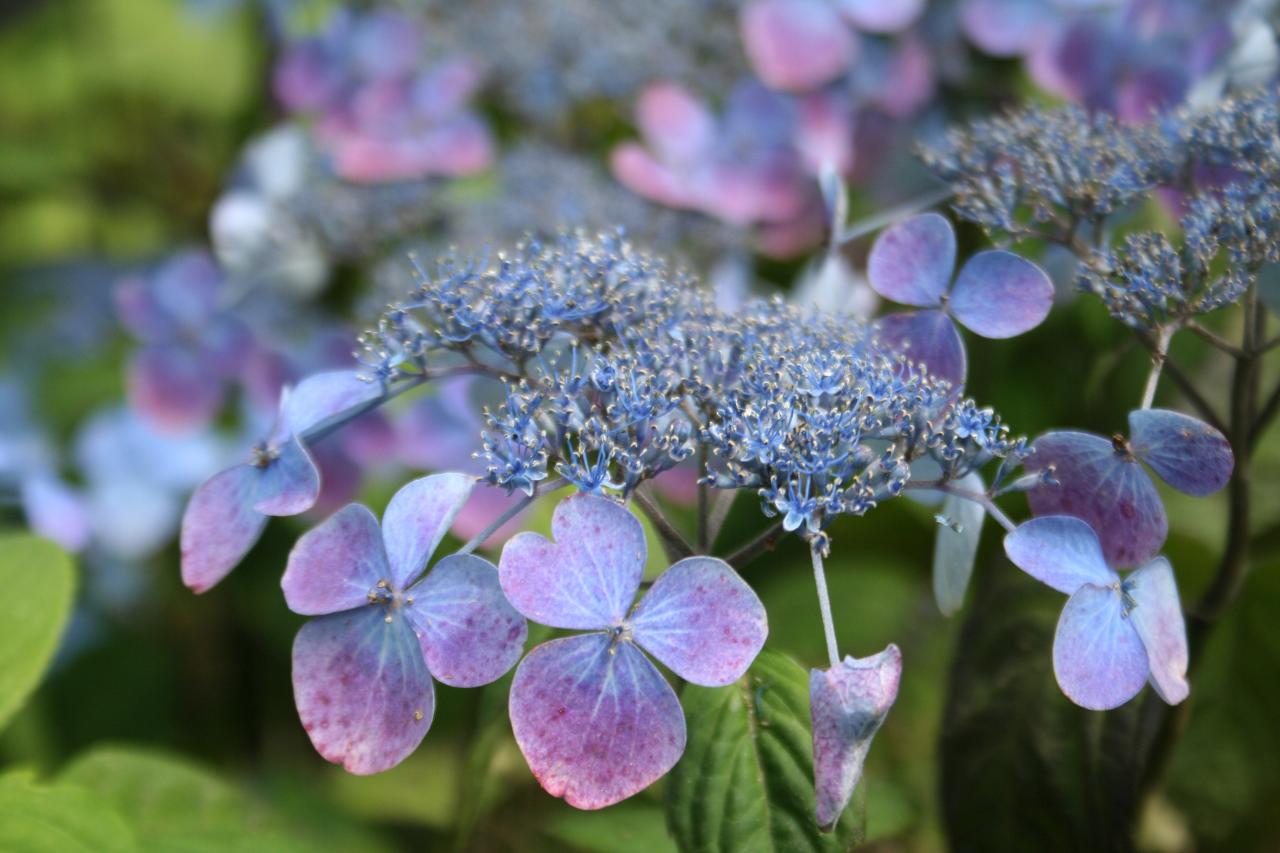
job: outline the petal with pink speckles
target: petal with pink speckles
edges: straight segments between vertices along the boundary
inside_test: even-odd
[[[1177,705],[1190,694],[1187,681],[1188,651],[1185,623],[1173,570],[1167,559],[1160,557],[1136,570],[1125,578],[1124,588],[1134,602],[1128,618],[1146,650],[1151,684],[1164,701]]]
[[[1107,566],[1098,536],[1087,522],[1073,516],[1053,515],[1029,519],[1005,536],[1004,543],[1006,554],[1015,565],[1042,582],[1069,596],[1086,583],[1103,586],[1119,581],[1118,575]]]
[[[553,542],[533,532],[520,533],[505,544],[499,563],[500,581],[505,594],[518,611],[535,622],[561,628],[603,628],[620,624],[629,610],[641,582],[647,551],[643,530],[638,520],[624,506],[608,498],[579,494],[561,501],[554,511],[552,522]]]
[[[1032,443],[1036,453],[1026,461],[1028,471],[1039,471],[1053,464],[1057,485],[1042,484],[1028,492],[1028,500],[1034,515],[1070,515],[1083,519],[1098,535],[1108,565],[1118,568],[1141,564],[1154,557],[1164,543],[1168,528],[1165,511],[1150,477],[1136,459],[1116,450],[1110,440],[1093,434],[1073,431],[1058,431],[1045,434]]]
[[[467,554],[456,554],[443,558],[421,582],[412,587],[407,594],[413,600],[404,610],[417,632],[429,670],[437,680],[455,687],[474,687],[490,683],[505,674],[520,658],[527,635],[527,622],[508,602],[502,592],[496,567],[482,558]]]
[[[659,577],[645,595],[630,621],[635,642],[684,679],[703,686],[723,686],[740,678],[762,648],[768,632],[766,612],[757,595],[726,562],[720,559],[695,556],[678,561]]]
[[[1117,586],[1082,585],[1070,598],[1060,617],[1054,638],[1053,659],[1055,675],[1064,694],[1079,706],[1094,710],[1107,710],[1125,703],[1140,691],[1148,676],[1147,654],[1137,633],[1124,614],[1121,595]]]
[[[964,385],[967,368],[967,359],[963,342],[954,323],[942,311],[911,311],[885,315],[875,322],[876,337],[892,354],[904,354],[910,361],[921,363],[932,376],[947,380],[956,391]]]
[[[182,521],[180,540],[181,550],[181,571],[184,584],[198,593],[208,590],[228,574],[240,561],[258,539],[266,523],[266,517],[254,509],[260,471],[249,465],[238,465],[221,472],[202,484],[192,495]]]
[[[1007,338],[1021,334],[1039,325],[1047,316],[1052,306],[1054,291],[1049,277],[1039,266],[1011,252],[993,249],[975,254],[963,267],[957,277],[950,294],[950,307],[956,319],[969,330],[988,338]]]
[[[392,497],[384,513],[382,526],[393,586],[402,590],[419,575],[469,497],[475,482],[472,476],[456,473],[443,473],[420,478],[405,485]]]
[[[810,670],[810,689],[817,820],[820,826],[829,827],[837,822],[848,803],[858,782],[872,740],[896,698],[902,670],[901,652],[892,644],[878,654],[865,658],[846,657],[838,666],[825,670]]]
[[[519,665],[510,690],[509,713],[515,738],[533,774],[547,792],[580,809],[602,809],[639,792],[670,770],[683,752],[687,736],[683,712],[676,695],[653,664],[629,641],[612,642],[607,634],[596,633],[553,640],[535,648]]]
[[[350,772],[361,776],[381,772],[397,765],[417,747],[431,724],[434,712],[434,687],[412,627],[402,615],[389,615],[384,607],[370,606],[310,620],[300,628],[292,652],[294,697],[301,721],[316,750],[327,760],[341,764]]]
[[[747,55],[756,74],[770,87],[787,91],[804,91],[816,88],[834,79],[847,67],[854,56],[857,44],[855,37],[832,5],[824,0],[756,0],[743,8],[740,17],[741,33]]]
[[[903,304],[921,307],[938,306],[947,290],[954,269],[957,248],[954,230],[949,222],[939,214],[927,213],[918,215],[892,226],[881,233],[875,242],[868,258],[867,276],[872,288],[886,298]]]
[[[290,553],[281,583],[287,605],[296,613],[307,615],[329,614],[369,605],[368,595],[382,583],[390,583],[390,571],[377,520],[369,508],[351,503],[299,538]]]
[[[1229,481],[1234,465],[1234,455],[1230,444],[1222,433],[1200,420],[1175,411],[1157,409],[1134,410],[1129,414],[1130,442],[1134,453],[1167,483],[1180,491],[1196,496],[1204,496],[1220,490]]]
[[[314,506],[320,491],[320,474],[310,455],[296,437],[291,437],[278,447],[277,456],[261,468],[257,468],[259,476],[254,510],[266,515],[279,516],[290,516],[304,512]]]

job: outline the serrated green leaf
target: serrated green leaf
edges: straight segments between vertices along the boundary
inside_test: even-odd
[[[0,623],[3,639],[0,643],[0,729],[4,726],[38,684],[54,653],[70,613],[75,583],[72,560],[52,542],[27,534],[0,535],[0,587],[6,591],[0,598]]]
[[[9,853],[129,853],[138,849],[133,835],[123,818],[102,798],[90,790],[71,785],[38,785],[18,773],[0,777],[0,849]]]
[[[710,853],[736,853],[740,851],[845,851],[863,838],[862,821],[857,808],[848,809],[832,833],[821,833],[816,823],[807,671],[781,654],[765,650],[742,680],[721,689],[687,685],[681,694],[688,725],[688,741],[685,753],[667,782],[667,821],[682,850]]]

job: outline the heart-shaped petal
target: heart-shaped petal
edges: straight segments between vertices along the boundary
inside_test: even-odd
[[[927,213],[912,217],[887,229],[878,236],[868,258],[868,280],[877,293],[895,302],[920,307],[938,307],[947,289],[954,269],[957,248],[954,230],[948,220],[936,213]]]
[[[1134,453],[1148,465],[1167,483],[1180,491],[1196,496],[1204,496],[1220,490],[1230,478],[1234,465],[1234,457],[1230,443],[1220,432],[1202,421],[1178,412],[1158,408],[1132,411],[1129,416],[1130,442]]]
[[[1097,535],[1087,522],[1073,516],[1056,515],[1034,518],[1020,525],[1004,538],[1004,548],[1010,560],[1028,574],[1059,591],[1071,595],[1084,584],[1106,586],[1119,581],[1118,575],[1108,567]]]

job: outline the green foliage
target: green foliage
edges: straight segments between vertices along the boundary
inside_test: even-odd
[[[28,534],[8,534],[0,537],[0,588],[7,590],[0,598],[0,620],[4,636],[0,646],[0,729],[6,724],[39,682],[55,651],[71,610],[75,581],[71,559],[53,543]]]
[[[23,775],[11,773],[0,777],[0,849],[10,853],[126,853],[137,850],[134,835],[121,817],[106,800],[93,792],[74,785],[39,785]]]
[[[681,696],[688,724],[688,746],[667,783],[667,821],[682,850],[702,853],[742,851],[814,851],[845,850],[861,839],[861,820],[853,808],[846,811],[833,833],[823,834],[816,826],[807,671],[785,656],[766,649],[741,681],[723,688],[685,687]]]
[[[676,853],[677,848],[664,827],[662,811],[658,805],[637,800],[632,800],[595,812],[566,810],[549,820],[544,827],[544,833],[553,840],[585,853],[631,853],[638,850],[647,853]]]

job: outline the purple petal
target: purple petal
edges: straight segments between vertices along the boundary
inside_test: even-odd
[[[282,401],[282,426],[285,431],[297,434],[302,433],[331,417],[377,399],[383,391],[378,383],[364,380],[356,371],[330,371],[309,376],[287,392]]]
[[[390,583],[390,571],[377,520],[369,509],[359,504],[351,503],[299,538],[291,551],[281,583],[287,604],[294,612],[305,615],[321,615],[367,606],[369,593],[378,588],[379,582]]]
[[[518,667],[510,690],[509,711],[514,736],[535,777],[546,791],[579,809],[600,809],[633,795],[663,776],[682,755],[687,737],[683,712],[675,694],[653,664],[630,641],[611,642],[608,635],[596,633],[553,640],[536,647]]]
[[[1147,654],[1138,635],[1124,614],[1120,592],[1116,586],[1098,586],[1087,584],[1078,589],[1069,599],[1058,622],[1053,649],[1054,670],[1058,683],[1065,695],[1078,705],[1093,710],[1107,710],[1125,703],[1140,691],[1148,676]]]
[[[904,354],[910,361],[922,363],[931,375],[949,381],[955,391],[963,386],[967,369],[967,361],[963,342],[953,322],[942,311],[911,311],[887,315],[878,319],[875,324],[877,338],[883,346],[895,354]]]
[[[311,619],[299,630],[293,646],[293,687],[299,717],[316,750],[328,761],[342,764],[351,774],[366,775],[384,771],[398,764],[418,746],[433,720],[434,708],[434,687],[409,621],[398,615],[387,615],[383,607],[364,607],[357,610]]]
[[[1136,570],[1125,579],[1124,588],[1135,604],[1129,613],[1129,619],[1145,648],[1152,686],[1166,703],[1176,704],[1184,700],[1190,691],[1187,683],[1188,651],[1185,623],[1172,568],[1166,558],[1160,557]]]
[[[610,151],[610,169],[615,178],[630,190],[650,200],[669,207],[684,209],[693,207],[696,201],[677,173],[659,161],[643,147],[634,143],[623,143]]]
[[[223,385],[213,370],[191,350],[176,346],[151,346],[138,351],[129,362],[127,378],[129,402],[140,413],[159,428],[171,431],[182,431],[205,425],[217,414],[223,399]]]
[[[868,260],[868,280],[877,293],[896,302],[919,307],[932,307],[940,305],[953,273],[956,256],[956,240],[954,230],[948,220],[937,213],[925,213],[898,223],[882,232],[873,245]]]
[[[1026,332],[1040,324],[1051,310],[1054,292],[1051,280],[1039,266],[1011,252],[993,250],[977,253],[961,269],[950,293],[950,308],[957,320],[967,328],[987,338],[1007,338]]]
[[[764,83],[773,88],[790,91],[803,91],[815,88],[832,80],[846,68],[852,59],[856,48],[854,37],[833,7],[823,0],[756,0],[742,9],[740,21],[744,48],[755,72]]]
[[[82,495],[57,477],[50,474],[41,473],[24,478],[20,485],[21,501],[28,525],[34,533],[52,540],[67,551],[78,552],[89,543],[91,532],[89,510]],[[171,533],[166,532],[166,540]]]
[[[637,104],[637,122],[646,142],[652,147],[662,161],[672,164],[686,164],[695,161],[708,152],[713,143],[716,129],[715,121],[704,103],[694,97],[683,87],[674,83],[657,83],[649,86],[641,94]]]
[[[836,0],[836,5],[844,16],[861,30],[874,33],[893,33],[903,30],[919,17],[925,7],[925,0]]]
[[[1230,478],[1235,463],[1231,444],[1220,432],[1202,421],[1178,412],[1159,409],[1134,410],[1129,414],[1130,442],[1134,454],[1153,469],[1166,483],[1182,492],[1196,496],[1204,496],[1220,490]]]
[[[766,613],[757,595],[725,561],[710,557],[690,557],[677,562],[659,577],[644,597],[630,621],[635,642],[684,679],[699,685],[715,687],[728,684],[740,678],[762,648],[768,632]]]
[[[382,527],[391,574],[390,580],[397,589],[403,589],[421,572],[467,500],[475,483],[474,478],[464,474],[444,473],[420,478],[405,485],[392,497],[384,513]]]
[[[860,659],[847,656],[839,666],[827,670],[811,669],[810,686],[817,821],[824,828],[835,824],[848,803],[858,782],[872,739],[896,699],[901,675],[901,652],[891,643],[885,650],[876,655]]]
[[[1163,506],[1149,476],[1135,459],[1115,450],[1111,441],[1093,434],[1071,431],[1046,433],[1034,442],[1035,453],[1027,462],[1027,470],[1036,471],[1053,464],[1058,485],[1040,485],[1028,492],[1028,500],[1034,515],[1071,515],[1087,521],[1098,536],[1108,565],[1117,568],[1136,565],[1148,561],[1158,553],[1167,535],[1167,520]]]
[[[1087,522],[1073,516],[1053,515],[1030,519],[1005,536],[1004,548],[1011,561],[1034,578],[1070,596],[1085,583],[1105,587],[1118,581],[1118,575],[1107,566],[1098,536]]]
[[[314,461],[298,439],[294,436],[277,449],[277,456],[261,468],[255,469],[260,473],[254,509],[266,515],[289,516],[305,512],[315,504],[320,491],[320,474]]]
[[[991,55],[1004,57],[1022,54],[1035,45],[1051,22],[1052,4],[1039,0],[963,0],[960,9],[960,23],[967,37],[982,50]]]
[[[204,483],[193,493],[182,520],[180,540],[181,550],[181,571],[184,584],[197,593],[202,593],[216,584],[235,567],[258,539],[266,523],[266,517],[254,509],[259,478],[259,470],[249,465],[238,465],[221,472]]]
[[[527,635],[527,622],[508,602],[502,592],[496,568],[486,560],[472,555],[456,554],[443,558],[423,580],[408,591],[412,602],[405,611],[416,631],[430,672],[439,681],[457,687],[475,687],[495,681],[511,669],[520,658]]]
[[[641,525],[624,506],[606,498],[577,494],[560,502],[553,513],[552,528],[554,542],[530,531],[516,535],[505,545],[499,563],[500,581],[505,594],[518,611],[535,622],[561,628],[604,628],[621,624],[637,594],[646,558],[646,545]]]

